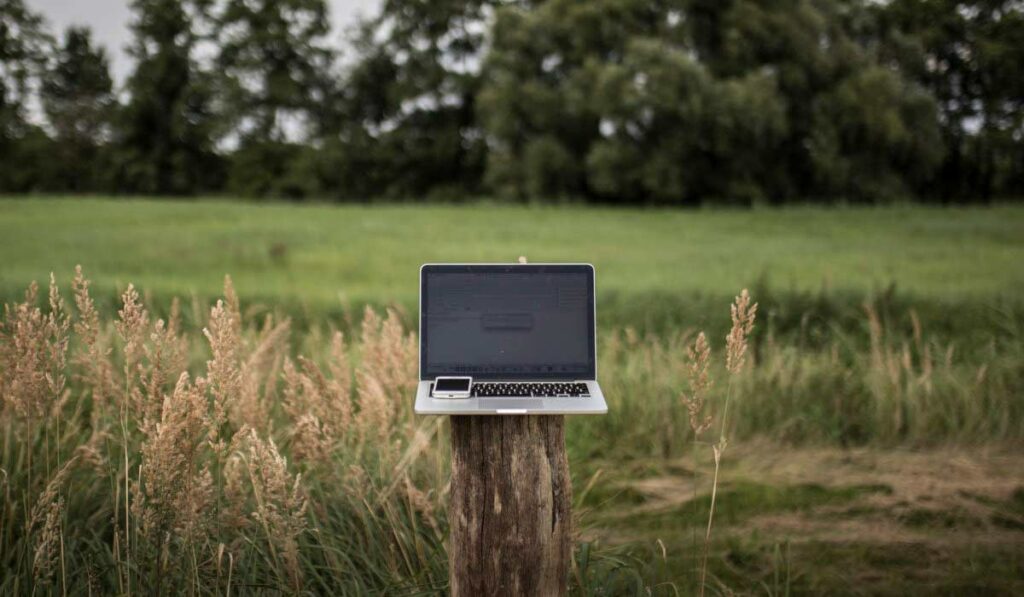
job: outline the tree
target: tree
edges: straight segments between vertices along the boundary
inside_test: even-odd
[[[1024,195],[1024,6],[1014,0],[588,0],[383,0],[378,15],[361,23],[352,39],[352,59],[343,67],[327,41],[330,32],[327,0],[132,0],[135,70],[126,84],[127,103],[121,107],[112,88],[107,57],[84,28],[70,28],[56,46],[46,34],[43,20],[18,0],[0,0],[0,191],[69,190],[180,194],[225,190],[245,196],[450,198],[489,192],[523,201],[568,198],[634,204],[779,203],[791,200],[877,202],[927,195],[955,201]],[[50,125],[39,124],[39,107]]]
[[[812,188],[822,196],[864,201],[912,197],[932,175],[942,157],[943,147],[938,129],[935,103],[925,91],[892,71],[878,66],[868,66],[848,76],[818,98],[810,115],[811,131],[808,146],[815,177]]]
[[[157,194],[189,194],[216,186],[220,168],[219,160],[213,150],[213,139],[217,122],[213,108],[210,76],[199,69],[193,54],[200,37],[193,28],[193,23],[204,19],[206,4],[201,0],[134,0],[132,6],[135,16],[132,28],[135,37],[130,52],[138,63],[127,84],[130,99],[122,114],[118,143],[121,151],[117,176],[119,190]]]
[[[57,47],[48,75],[41,88],[41,98],[44,111],[56,135],[58,158],[61,167],[59,187],[74,192],[98,189],[98,155],[101,144],[108,140],[112,112],[115,107],[108,59],[104,49],[93,45],[89,29],[82,27],[71,27],[65,33],[63,45]]]
[[[429,2],[421,0],[384,0],[379,16],[362,25],[355,41],[357,60],[346,74],[346,84],[341,91],[340,106],[344,119],[331,142],[336,156],[349,156],[358,169],[347,169],[339,183],[343,196],[361,191],[388,196],[461,196],[479,191],[486,148],[476,114],[476,104],[488,19],[499,0],[480,0]],[[364,185],[366,172],[372,175],[372,181]]]
[[[895,70],[882,67],[877,51],[877,28],[872,15],[859,0],[783,0],[768,3],[749,0],[732,0],[712,8],[704,0],[693,0],[709,18],[692,23],[694,28],[710,22],[721,28],[716,34],[692,34],[698,39],[711,40],[698,44],[701,59],[717,77],[733,77],[756,72],[772,72],[784,101],[787,129],[777,148],[763,154],[765,170],[764,188],[777,202],[792,198],[842,198],[855,201],[881,201],[909,197],[936,168],[942,145],[936,129],[933,100],[918,85]]]
[[[329,29],[325,0],[227,0],[215,17],[220,48],[217,64],[227,86],[227,100],[233,114],[239,121],[241,138],[263,141],[284,141],[289,118],[306,118],[327,99],[324,91],[329,89],[333,52],[323,44]]]
[[[943,139],[947,149],[942,165],[929,191],[944,200],[988,200],[996,196],[1019,196],[1024,193],[1024,79],[1020,72],[1024,59],[1024,6],[1012,0],[895,0],[876,8],[887,58],[892,65],[924,85],[937,100]]]
[[[38,169],[33,166],[39,156],[39,150],[45,151],[45,134],[26,120],[26,108],[40,74],[45,69],[46,49],[51,40],[45,31],[42,17],[28,9],[22,0],[0,0],[0,157],[0,190],[17,192],[30,190],[38,185],[41,177],[37,176]]]
[[[524,199],[557,196],[587,196],[608,202],[690,204],[709,199],[748,202],[765,199],[763,157],[775,150],[786,129],[785,107],[772,72],[757,71],[717,77],[699,58],[680,3],[655,4],[639,1],[600,0],[584,4],[561,0],[550,1],[532,10],[512,7],[500,11],[494,27],[492,49],[486,64],[479,106],[490,144],[487,181],[503,194]]]
[[[491,147],[486,179],[497,190],[521,198],[578,194],[615,202],[669,203],[782,201],[794,198],[839,197],[857,201],[878,201],[906,197],[931,173],[939,156],[933,102],[918,84],[878,66],[871,16],[855,0],[732,0],[714,3],[701,0],[655,3],[632,0],[596,0],[587,3],[551,0],[531,9],[512,7],[499,10],[478,103]]]
[[[331,76],[334,52],[323,44],[330,27],[324,0],[226,0],[215,14],[219,52],[216,62],[228,112],[231,116],[231,133],[240,143],[233,158],[227,185],[232,192],[260,196],[268,195],[301,196],[308,192],[307,186],[288,181],[293,166],[303,154],[303,148],[293,142],[308,140],[319,127],[324,107],[332,103],[334,82]]]
[[[620,63],[629,41],[635,38],[659,38],[664,24],[659,5],[639,0],[596,0],[584,4],[567,0],[551,0],[533,8],[512,5],[498,10],[493,28],[491,48],[484,65],[482,86],[478,98],[478,112],[490,145],[485,182],[503,196],[525,199],[593,195],[587,175],[587,156],[601,135],[602,116],[594,100],[605,68]],[[614,158],[608,148],[601,149],[590,165],[611,164],[628,157],[624,145]],[[606,190],[612,190],[611,182],[605,176],[596,182]],[[641,195],[619,196],[622,201],[641,201]]]
[[[749,203],[766,199],[763,182],[766,172],[761,160],[776,148],[786,129],[784,105],[773,76],[757,73],[729,79],[714,79],[707,69],[679,47],[668,46],[663,40],[638,38],[627,43],[622,61],[602,67],[594,101],[601,114],[600,139],[593,144],[587,155],[587,179],[593,191],[606,200],[629,198],[646,202],[691,204],[706,200]]]
[[[24,111],[33,81],[45,65],[46,44],[50,41],[44,30],[42,17],[28,9],[21,0],[0,0],[0,137],[7,139],[18,135],[25,124]]]

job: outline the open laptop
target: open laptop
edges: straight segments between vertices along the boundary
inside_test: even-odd
[[[524,414],[606,414],[607,406],[596,376],[596,347],[595,274],[591,264],[425,264],[420,269],[420,368],[415,413],[429,415]]]

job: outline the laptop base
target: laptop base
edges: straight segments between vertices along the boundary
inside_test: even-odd
[[[419,381],[414,411],[419,415],[561,415],[584,414],[607,414],[608,408],[599,384],[592,380],[580,380],[588,386],[589,395],[578,397],[490,397],[468,398],[435,398],[430,395],[432,381]]]

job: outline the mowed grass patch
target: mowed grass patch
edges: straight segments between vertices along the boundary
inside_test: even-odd
[[[802,450],[764,443],[754,447],[741,442],[726,457],[725,481],[719,486],[709,559],[709,591],[733,594],[1019,594],[1024,585],[1024,532],[1014,524],[1024,503],[1024,489],[1015,483],[1021,467],[1010,448],[959,448],[954,452],[868,450],[822,454],[819,448]],[[578,484],[590,487],[582,501],[583,537],[596,545],[618,549],[643,564],[642,574],[657,595],[697,594],[710,494],[711,463],[699,461],[696,499],[693,493],[693,471],[687,459],[650,460],[643,466],[606,467],[592,484],[593,474],[579,469]],[[622,582],[620,594],[643,594]]]
[[[891,487],[881,484],[828,487],[815,483],[804,483],[792,485],[772,485],[741,480],[735,482],[723,483],[718,492],[715,518],[720,524],[729,525],[739,524],[754,516],[778,512],[805,512],[813,508],[845,504],[865,495],[891,493]],[[639,513],[629,516],[623,524],[631,529],[666,534],[666,540],[675,533],[681,533],[689,540],[691,528],[706,524],[711,498],[709,494],[704,494],[693,500],[687,501],[669,510]]]
[[[418,267],[425,262],[505,262],[524,254],[532,261],[588,261],[597,267],[600,298],[615,310],[661,302],[663,297],[727,297],[760,281],[788,292],[816,292],[823,289],[864,294],[895,286],[914,296],[959,300],[1014,294],[1024,285],[1024,206],[1003,206],[987,209],[945,209],[914,207],[839,209],[796,208],[744,211],[632,210],[575,206],[305,205],[236,203],[219,200],[169,200],[77,198],[32,198],[0,200],[0,291],[7,300],[19,296],[27,280],[45,280],[52,270],[66,280],[77,263],[86,267],[97,295],[111,295],[130,281],[158,297],[176,295],[216,296],[228,272],[242,296],[318,311],[349,303],[416,305]]]

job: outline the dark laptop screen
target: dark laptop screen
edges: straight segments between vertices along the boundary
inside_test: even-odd
[[[590,265],[426,265],[421,272],[421,379],[431,379],[440,375],[466,375],[481,379],[593,379],[595,374],[594,327],[594,273]]]

